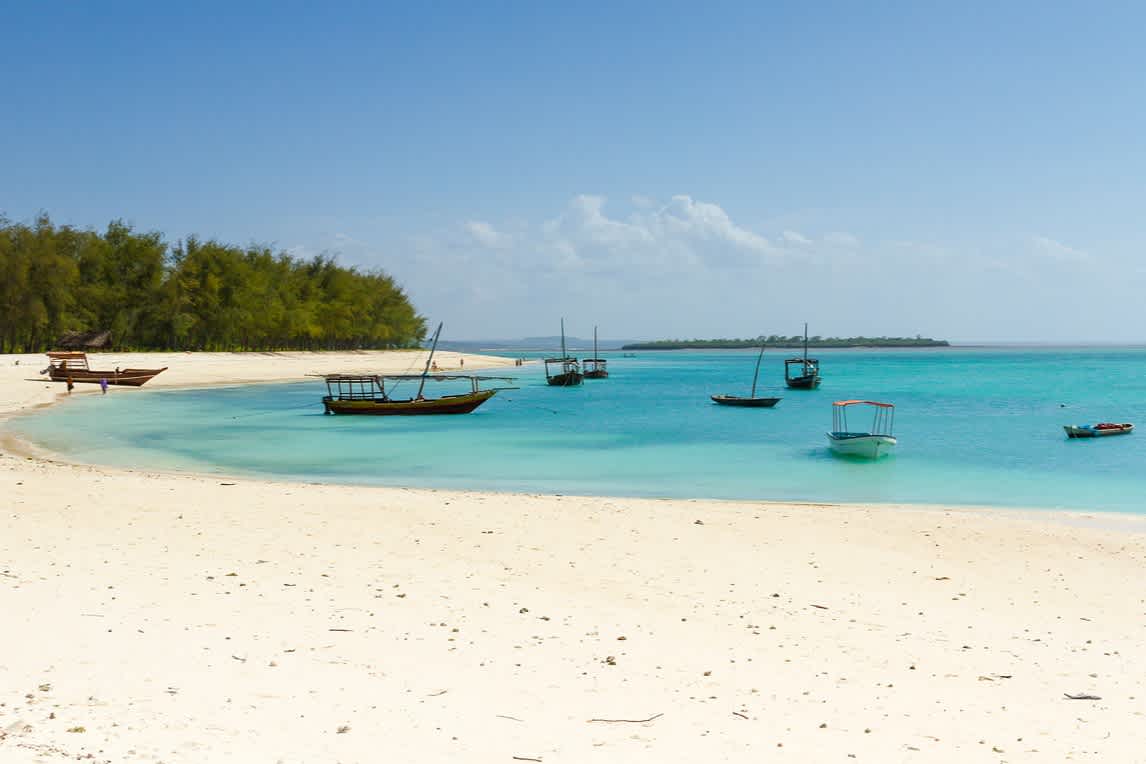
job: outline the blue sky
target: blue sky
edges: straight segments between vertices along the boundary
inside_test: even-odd
[[[552,334],[563,314],[571,332],[585,337],[597,323],[604,337],[740,336],[798,332],[806,319],[818,335],[920,334],[960,340],[1146,341],[1137,308],[1146,280],[1146,57],[1141,40],[1146,8],[1137,4],[961,3],[942,8],[920,3],[344,3],[19,4],[5,10],[5,45],[1,47],[0,212],[19,221],[46,210],[56,221],[98,228],[117,217],[175,240],[192,233],[236,243],[265,242],[304,256],[331,251],[345,264],[384,268],[404,284],[419,310],[456,339]]]

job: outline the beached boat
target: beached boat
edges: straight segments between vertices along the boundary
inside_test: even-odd
[[[788,387],[794,389],[815,389],[820,385],[821,381],[818,359],[808,359],[808,332],[807,323],[805,323],[803,358],[790,358],[785,361],[785,380]]]
[[[757,357],[750,396],[745,397],[728,394],[715,394],[710,396],[715,403],[728,406],[762,408],[771,408],[782,399],[778,397],[759,397],[755,396],[760,365],[765,348],[763,342]]]
[[[330,374],[322,375],[326,383],[328,394],[322,398],[325,414],[402,415],[466,414],[471,412],[502,389],[514,389],[505,387],[480,389],[480,383],[484,381],[512,381],[514,378],[471,375],[431,374],[430,369],[442,327],[440,323],[422,374],[375,375],[353,374]],[[466,380],[471,384],[471,391],[432,398],[424,397],[425,384],[429,380],[437,381]],[[417,393],[406,399],[392,397],[392,392],[400,383],[418,381]],[[387,382],[391,389],[387,391]]]
[[[561,347],[562,355],[558,358],[549,358],[544,360],[547,383],[552,386],[574,386],[581,385],[583,380],[583,374],[576,358],[568,356],[565,343],[564,326],[562,317],[561,322]]]
[[[833,428],[827,435],[831,450],[839,454],[870,458],[874,459],[887,454],[897,443],[897,439],[892,435],[894,419],[894,404],[863,400],[846,400],[833,403]],[[860,405],[874,408],[871,429],[866,431],[854,431],[849,429],[847,421],[848,408]]]
[[[582,359],[583,377],[587,379],[601,379],[606,378],[610,375],[607,370],[607,361],[599,357],[597,346],[597,327],[594,325],[594,336],[593,357]]]
[[[1090,425],[1071,425],[1063,426],[1068,438],[1087,438],[1126,434],[1132,432],[1134,425],[1130,423],[1113,423],[1106,422]]]
[[[85,352],[67,352],[53,351],[46,354],[49,359],[49,367],[40,372],[48,374],[52,381],[63,382],[70,380],[76,383],[93,383],[98,384],[105,379],[109,385],[131,386],[140,387],[167,368],[152,369],[118,368],[114,370],[99,370],[91,369]]]

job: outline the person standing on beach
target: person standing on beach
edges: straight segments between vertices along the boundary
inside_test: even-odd
[[[72,393],[74,386],[74,381],[72,376],[68,375],[66,382],[67,390],[68,394]]]
[[[102,394],[106,395],[108,388],[108,380],[105,378],[100,378],[100,386]]]

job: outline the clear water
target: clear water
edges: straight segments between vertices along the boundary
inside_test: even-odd
[[[765,354],[758,394],[783,397],[774,409],[736,409],[711,404],[710,393],[748,394],[755,357],[754,351],[640,353],[632,359],[609,353],[611,377],[568,389],[549,388],[538,365],[512,369],[521,389],[502,392],[470,415],[430,417],[359,417],[322,415],[322,382],[179,391],[113,390],[106,396],[78,396],[65,404],[10,423],[19,434],[79,461],[332,482],[578,494],[861,502],[943,503],[1146,512],[1146,431],[1103,439],[1067,440],[1061,425],[1102,421],[1146,422],[1146,349],[944,349],[820,352],[824,382],[817,391],[785,390],[781,352]],[[834,457],[825,444],[833,399],[870,398],[896,403],[896,454],[875,463]]]

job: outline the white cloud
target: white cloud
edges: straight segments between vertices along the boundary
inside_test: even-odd
[[[1033,236],[1030,240],[1031,247],[1035,254],[1055,260],[1071,262],[1075,262],[1089,259],[1088,253],[1068,246],[1062,243],[1044,236]]]
[[[824,242],[830,245],[841,247],[853,248],[859,246],[860,242],[859,238],[852,234],[844,232],[831,232],[824,236]]]
[[[689,196],[677,195],[664,207],[652,214],[644,216],[647,225],[651,231],[660,231],[663,237],[679,236],[697,242],[713,242],[729,246],[739,251],[760,254],[775,254],[776,250],[764,237],[735,224],[724,210],[716,204],[695,201]]]
[[[697,201],[688,196],[675,196],[666,204],[659,205],[649,199],[625,217],[611,215],[606,210],[606,198],[594,195],[580,195],[572,199],[558,216],[537,226],[518,244],[534,257],[549,258],[555,267],[600,272],[627,272],[634,278],[651,279],[661,273],[695,269],[757,264],[764,258],[783,254],[763,237],[734,222],[719,205]]]
[[[498,232],[490,223],[482,221],[468,221],[463,224],[463,227],[476,243],[484,247],[493,248],[501,248],[512,242],[509,235]]]
[[[328,225],[325,235],[292,251],[328,252],[339,243],[348,260],[383,266],[405,286],[420,311],[446,323],[453,338],[511,337],[554,331],[562,314],[571,335],[591,336],[593,323],[601,326],[602,336],[625,337],[717,336],[797,333],[809,317],[817,334],[922,334],[957,339],[1094,338],[1113,327],[1134,327],[1132,289],[1137,247],[1104,244],[1102,258],[1046,236],[994,232],[936,241],[925,232],[912,235],[870,227],[859,229],[824,212],[810,219],[786,214],[779,218],[741,219],[715,203],[684,195],[658,200],[580,195],[549,213],[523,218],[513,210],[503,215],[462,218],[398,238],[390,224],[369,232],[343,224]],[[1115,290],[1126,299],[1109,301],[1087,315],[1046,313],[1045,306],[1071,299],[1078,291]],[[372,243],[356,248],[334,231],[345,231]],[[809,285],[814,285],[815,305],[808,304]],[[921,228],[907,220],[905,231]],[[1119,336],[1132,339],[1133,328]]]

